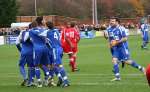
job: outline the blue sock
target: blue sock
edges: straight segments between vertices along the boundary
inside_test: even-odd
[[[33,81],[34,76],[35,78],[35,71],[34,67],[29,67],[28,70],[28,76],[29,78],[28,83],[34,82]]]
[[[134,61],[132,60],[131,66],[135,68],[139,69],[140,66]]]
[[[54,69],[50,69],[49,72],[50,79],[51,78],[55,77],[54,76],[54,72],[55,73]]]
[[[146,47],[147,43],[144,41],[143,43],[143,47]]]
[[[36,78],[40,80],[41,76],[40,75],[40,69],[41,68],[37,67],[36,66],[35,71]]]
[[[42,68],[43,72],[44,70],[45,79],[46,81],[49,77],[49,70],[47,66],[43,65]]]
[[[24,80],[26,80],[27,79],[25,67],[23,66],[19,66],[20,70],[20,72]]]
[[[67,75],[64,68],[62,67],[60,67],[59,70],[59,72],[61,76],[64,83],[67,84],[69,83],[67,76]]]
[[[119,69],[119,65],[118,64],[114,64],[113,69],[114,69],[114,73],[116,78],[120,78]]]
[[[56,65],[54,68],[54,72],[58,78],[60,80],[58,81],[63,81],[63,80],[60,73],[59,74],[59,69]]]
[[[32,67],[31,73],[32,79],[32,83],[34,81],[35,75],[35,67]]]
[[[32,81],[32,67],[28,67],[28,83],[31,83]]]

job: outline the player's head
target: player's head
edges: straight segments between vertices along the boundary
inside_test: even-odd
[[[31,24],[31,27],[34,28],[38,26],[38,25],[37,21],[33,21]]]
[[[148,21],[146,18],[144,21],[145,24],[149,22]]]
[[[51,21],[47,21],[46,24],[46,25],[49,29],[53,29],[54,27],[53,23]]]
[[[120,24],[120,19],[117,17],[111,17],[110,20],[110,25],[113,26],[118,26],[116,25]]]
[[[30,30],[32,27],[32,23],[30,23],[28,27]]]
[[[70,22],[65,22],[65,26],[68,28],[70,28]]]
[[[42,26],[43,24],[43,16],[38,16],[40,17],[37,17],[35,21],[37,22],[38,26]]]
[[[75,21],[71,21],[73,22],[70,22],[70,27],[75,27],[76,26],[76,22]]]

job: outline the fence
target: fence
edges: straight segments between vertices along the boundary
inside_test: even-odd
[[[80,20],[76,18],[65,17],[63,16],[52,15],[48,16],[43,16],[44,18],[44,20],[48,20],[53,22],[55,26],[58,26],[63,25],[70,21],[75,21],[79,23],[80,24],[91,24],[91,21],[89,20]],[[16,19],[17,22],[31,22],[35,20],[36,18],[36,16],[17,16]]]

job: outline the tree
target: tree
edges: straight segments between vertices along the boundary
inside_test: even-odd
[[[114,15],[117,16],[121,18],[121,17],[124,18],[129,17],[127,18],[132,18],[136,17],[137,13],[135,8],[134,7],[131,3],[124,0],[121,0],[117,1],[114,5],[113,10],[114,10],[116,14]]]
[[[144,12],[144,7],[141,1],[139,0],[128,0],[133,6],[137,13],[137,15],[142,16],[143,16],[145,11]]]
[[[142,1],[144,8],[145,12],[145,16],[150,15],[150,0],[142,0]]]
[[[3,27],[10,26],[11,23],[16,21],[17,9],[17,7],[16,0],[0,0],[0,27]]]

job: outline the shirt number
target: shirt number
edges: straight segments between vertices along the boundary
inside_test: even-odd
[[[59,40],[57,33],[55,31],[54,36],[54,38],[58,40]]]

